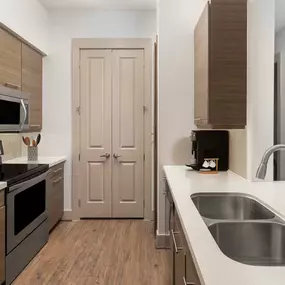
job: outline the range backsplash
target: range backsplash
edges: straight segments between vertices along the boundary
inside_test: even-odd
[[[18,157],[26,155],[27,152],[26,147],[23,143],[22,138],[22,136],[32,136],[30,135],[36,136],[37,134],[36,133],[30,134],[32,133],[28,133],[22,134],[24,133],[19,134],[11,133],[0,133],[0,138],[3,142],[4,151],[4,155],[3,160],[9,160]]]

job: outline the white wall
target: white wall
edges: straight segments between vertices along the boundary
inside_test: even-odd
[[[280,143],[285,143],[285,28],[284,28],[279,32],[277,34],[275,40],[275,52],[276,54],[280,53],[281,64],[280,69],[281,69],[280,80],[280,96],[279,109],[280,113],[279,120],[280,124],[279,128],[280,134]],[[285,180],[285,152],[283,151],[284,152],[280,152],[280,178],[281,180]]]
[[[36,0],[0,0],[0,22],[2,23],[18,34],[26,40],[45,53],[48,54],[49,48],[49,22],[48,13],[44,7]]]
[[[195,128],[194,123],[194,29],[204,7],[206,3],[204,0],[163,0],[158,3],[159,23],[159,123],[159,161],[160,167],[169,164],[184,164],[190,161],[190,136],[191,130]],[[160,186],[158,190],[158,234],[164,234],[165,230],[165,198],[163,194],[162,171],[160,171],[159,176]]]
[[[151,37],[155,38],[156,32],[156,11],[104,11],[82,10],[59,10],[50,13],[51,29],[51,47],[49,55],[45,61],[45,72],[43,104],[43,135],[41,153],[43,155],[66,155],[68,159],[66,164],[65,203],[65,210],[71,209],[71,180],[72,170],[71,166],[72,144],[71,105],[72,101],[71,86],[72,81],[71,74],[71,42],[72,38],[114,38]]]
[[[274,55],[275,21],[275,1],[269,0],[250,0],[248,3],[248,74],[247,107],[247,163],[248,179],[255,180],[255,174],[264,152],[268,148],[273,145],[274,119]],[[271,157],[268,167],[266,180],[273,180],[273,161]]]

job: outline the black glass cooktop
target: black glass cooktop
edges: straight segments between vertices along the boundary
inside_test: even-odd
[[[7,182],[8,187],[12,185],[20,182],[25,181],[48,170],[49,166],[44,164],[4,164],[0,165],[0,181],[5,182]]]

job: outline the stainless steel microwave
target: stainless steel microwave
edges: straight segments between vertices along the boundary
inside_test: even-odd
[[[19,91],[10,89],[5,87],[0,86],[0,132],[21,132],[29,130],[29,106],[28,95]]]

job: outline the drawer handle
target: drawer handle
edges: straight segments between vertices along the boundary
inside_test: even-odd
[[[37,125],[30,125],[31,128],[37,128],[41,127],[39,124]]]
[[[177,245],[175,237],[176,234],[179,234],[179,232],[174,232],[172,229],[171,231],[172,239],[173,241],[176,254],[180,253],[178,252],[184,249],[182,248],[184,247],[177,247]]]
[[[10,82],[5,82],[4,86],[14,89],[20,89],[21,87],[15,84],[9,83]]]
[[[62,171],[64,169],[61,168],[59,169],[54,171],[53,173],[56,174]]]
[[[195,285],[195,283],[191,282],[187,282],[185,277],[183,277],[183,279],[184,285]]]
[[[63,178],[64,177],[59,177],[58,179],[53,181],[54,184],[56,184],[60,182]]]

